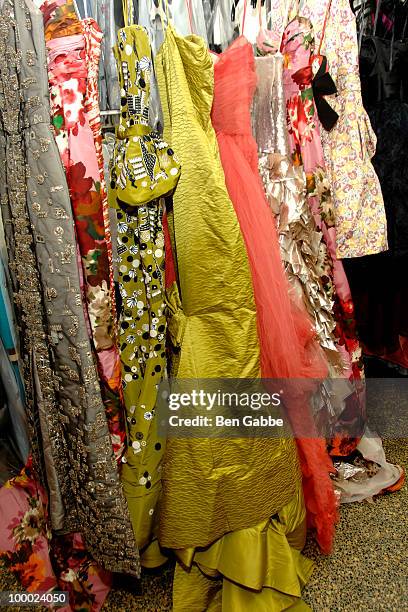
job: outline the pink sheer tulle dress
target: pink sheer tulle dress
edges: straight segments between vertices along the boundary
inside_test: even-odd
[[[327,365],[316,340],[312,324],[302,304],[294,302],[295,298],[291,298],[281,259],[275,222],[266,200],[263,186],[258,170],[257,146],[251,131],[250,109],[256,86],[256,76],[253,50],[246,38],[240,35],[220,56],[214,56],[214,70],[215,86],[212,121],[217,137],[228,192],[238,218],[246,246],[251,270],[256,307],[261,360],[261,371],[263,379],[293,379],[284,387],[288,390],[286,407],[297,441],[303,476],[303,486],[309,526],[315,529],[320,547],[325,552],[330,552],[337,515],[335,496],[329,473],[333,471],[324,440],[318,438],[311,415],[308,398],[317,385],[314,380],[327,376]],[[300,431],[307,431],[307,437],[299,436]]]

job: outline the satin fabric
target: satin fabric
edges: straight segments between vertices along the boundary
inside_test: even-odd
[[[184,38],[177,35],[172,27],[168,27],[165,42],[156,57],[156,66],[165,121],[164,137],[177,151],[183,170],[173,199],[176,252],[176,266],[180,283],[180,293],[182,305],[178,320],[184,322],[178,374],[180,378],[199,377],[256,377],[259,372],[259,354],[256,329],[256,316],[251,277],[244,244],[237,219],[226,189],[224,175],[220,161],[215,133],[211,125],[210,114],[213,97],[213,71],[212,62],[202,39],[194,36]]]
[[[306,536],[305,515],[301,490],[293,500],[272,517],[248,529],[231,533],[204,550],[196,551],[189,550],[178,553],[179,559],[175,572],[173,599],[173,612],[189,612],[193,610],[204,610],[214,612],[280,612],[287,609],[303,611],[311,610],[301,599],[301,591],[309,579],[315,564],[301,554]],[[190,567],[189,572],[184,571],[183,567]]]
[[[156,68],[165,120],[165,137],[172,143],[180,158],[183,170],[166,223],[166,245],[173,245],[173,251],[166,261],[170,335],[177,350],[172,369],[179,378],[230,377],[260,377],[260,369],[256,312],[251,275],[245,244],[234,208],[228,196],[214,131],[210,121],[214,82],[212,62],[203,41],[195,36],[182,38],[169,26],[165,41],[156,59]],[[184,563],[193,564],[189,572],[181,568],[176,572],[174,586],[174,609],[222,609],[220,596],[211,604],[207,601],[208,590],[197,590],[195,578],[201,579],[194,561],[194,550],[216,544],[223,559],[235,559],[234,551],[249,546],[248,530],[263,522],[265,527],[273,514],[289,504],[297,516],[295,528],[304,526],[303,498],[299,496],[300,478],[296,449],[293,441],[264,439],[231,440],[215,439],[168,440],[162,478],[163,491],[160,509],[159,539],[163,546],[175,549]],[[258,541],[255,533],[247,556],[263,569],[271,565],[264,548],[251,545]],[[234,540],[228,551],[224,548],[226,533]],[[262,595],[258,596],[254,610],[262,609]],[[239,582],[243,577],[236,571],[235,576]]]
[[[245,246],[233,206],[227,194],[214,131],[209,120],[213,94],[213,71],[212,62],[203,41],[196,37],[180,38],[172,28],[168,28],[165,42],[155,61],[166,120],[165,135],[179,155],[183,170],[174,198],[174,213],[169,227],[174,228],[173,237],[176,273],[180,286],[179,292],[173,283],[168,299],[171,313],[169,324],[170,334],[179,347],[176,375],[180,378],[226,377],[233,378],[258,377],[260,373],[255,304]],[[163,474],[163,493],[161,505],[160,532],[161,543],[172,548],[207,545],[232,529],[244,528],[269,516],[273,508],[278,509],[290,501],[295,492],[298,471],[296,455],[292,440],[264,440],[230,441],[223,439],[197,440],[168,440]],[[267,479],[274,482],[267,490],[253,486]],[[251,458],[249,469],[242,461],[243,457]],[[195,157],[191,156],[191,147],[195,149]],[[208,503],[214,510],[208,514]]]

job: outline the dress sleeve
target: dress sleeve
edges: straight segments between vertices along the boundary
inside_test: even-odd
[[[333,129],[329,132],[321,130],[324,153],[333,194],[336,222],[336,249],[338,258],[348,258],[377,253],[387,249],[387,232],[384,205],[379,181],[371,162],[376,146],[376,137],[362,102],[356,26],[355,17],[349,5],[349,0],[332,0],[331,8],[321,52],[327,56],[330,72],[337,85],[337,93],[326,98],[339,115],[338,121]]]

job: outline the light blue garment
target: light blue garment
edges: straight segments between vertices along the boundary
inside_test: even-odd
[[[14,309],[12,303],[12,295],[11,282],[8,272],[8,258],[2,217],[0,214],[0,377],[3,385],[5,398],[2,403],[2,410],[9,412],[7,420],[12,428],[13,446],[17,448],[21,460],[25,463],[29,452],[29,446],[26,415],[24,401],[24,388],[22,376],[20,370],[18,334],[16,330],[16,322]]]
[[[29,451],[27,424],[24,403],[24,389],[19,367],[18,352],[18,339],[14,324],[14,313],[9,294],[6,271],[3,260],[0,258],[0,375],[6,395],[5,402],[9,413],[9,417],[12,427],[12,435],[21,459],[25,464]]]
[[[93,5],[93,9],[94,17],[103,33],[103,37],[101,45],[101,56],[99,82],[100,104],[101,110],[111,110],[120,109],[120,91],[115,61],[112,50],[116,42],[116,33],[119,27],[123,26],[121,11],[118,15],[117,5],[115,8],[113,0],[94,0]]]
[[[11,430],[10,434],[13,438],[14,446],[17,448],[19,457],[24,465],[27,460],[29,452],[29,446],[27,424],[24,402],[19,382],[16,375],[19,372],[8,358],[8,354],[2,341],[0,341],[0,377],[5,395],[2,403],[1,410],[9,415],[2,414],[2,420],[11,422]]]
[[[5,266],[3,260],[0,260],[0,337],[6,349],[11,357],[13,358],[13,353],[17,353],[17,336],[14,327],[14,315],[9,294],[9,286]]]
[[[93,6],[91,0],[75,0],[75,3],[79,12],[81,19],[90,17],[95,18],[95,15],[93,11]]]

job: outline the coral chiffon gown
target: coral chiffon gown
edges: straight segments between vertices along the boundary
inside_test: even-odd
[[[290,291],[281,260],[276,224],[266,199],[263,183],[259,173],[257,145],[252,133],[250,111],[257,81],[253,48],[244,36],[239,36],[222,55],[214,56],[215,91],[211,118],[216,134],[228,192],[236,213],[244,240],[250,265],[257,316],[257,325],[260,350],[261,375],[263,379],[291,379],[287,386],[288,398],[286,409],[297,439],[303,477],[303,485],[309,525],[316,530],[318,542],[323,551],[328,552],[331,547],[336,517],[336,502],[329,474],[333,469],[323,439],[318,438],[309,406],[310,395],[317,386],[317,379],[327,376],[327,364],[318,343],[313,325],[303,305]],[[307,438],[299,435],[300,431],[307,432]]]

